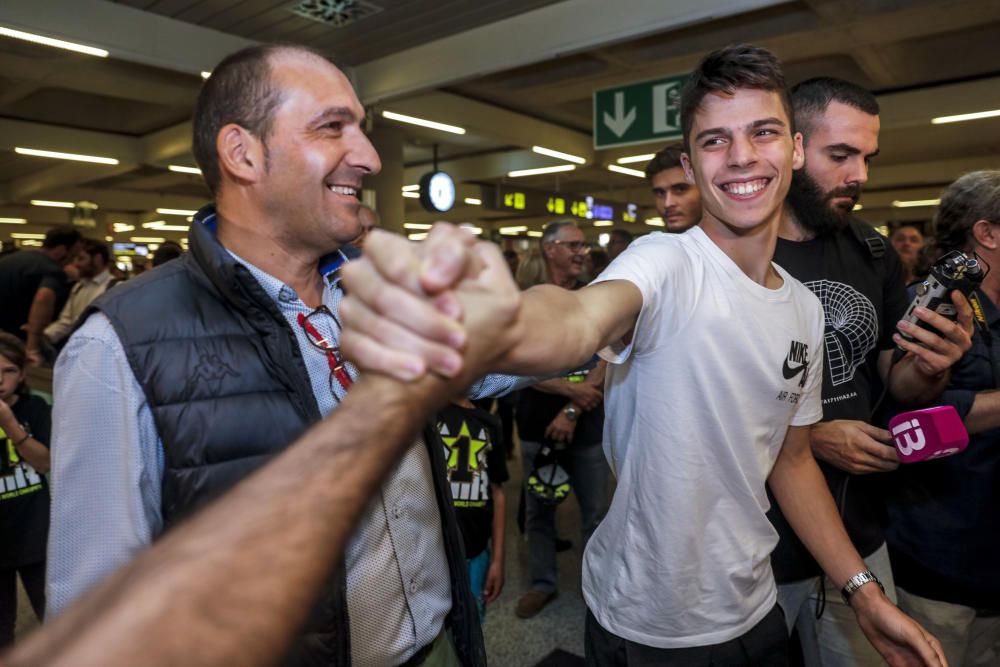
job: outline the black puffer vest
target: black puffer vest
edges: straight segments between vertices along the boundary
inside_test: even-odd
[[[165,464],[162,491],[162,516],[168,528],[232,487],[289,445],[321,417],[295,336],[277,307],[246,268],[234,260],[217,241],[207,225],[197,222],[190,227],[190,252],[108,292],[90,306],[80,321],[97,311],[108,317],[121,341],[126,357],[149,403],[164,450]],[[443,473],[445,466],[435,428],[427,428],[424,435],[430,451],[437,501],[443,524],[444,540],[451,573],[453,603],[449,620],[463,665],[486,665],[481,632],[470,593],[464,555]],[[346,611],[346,577],[342,570],[331,577],[328,590],[314,611],[301,638],[284,665],[350,666],[349,622]]]

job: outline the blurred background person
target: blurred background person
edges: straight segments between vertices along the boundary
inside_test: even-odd
[[[657,212],[661,216],[667,231],[673,233],[681,233],[697,224],[701,218],[701,196],[697,186],[687,180],[680,159],[684,147],[678,143],[666,147],[656,154],[648,164],[645,171],[650,182]]]
[[[45,475],[51,466],[48,447],[51,425],[51,410],[45,400],[30,393],[25,380],[27,357],[25,344],[12,334],[0,332],[0,649],[13,643],[17,611],[17,580],[18,574],[38,619],[43,619],[45,604],[45,558],[49,519],[49,489]]]
[[[47,232],[40,249],[23,250],[4,256],[0,262],[0,329],[26,341],[29,362],[38,365],[42,360],[41,350],[44,329],[60,311],[68,296],[70,287],[63,265],[73,259],[79,251],[81,235],[75,228],[68,226],[52,228]]]
[[[621,229],[614,229],[609,233],[610,237],[607,246],[608,261],[612,261],[630,245],[633,239],[633,235],[628,231]]]
[[[890,240],[902,262],[904,283],[909,284],[915,279],[919,272],[917,267],[920,261],[920,251],[924,245],[924,237],[920,229],[913,225],[905,225],[898,228],[892,233]]]
[[[154,251],[151,262],[153,268],[157,267],[171,260],[178,258],[184,254],[181,245],[173,241],[167,241],[163,243]]]
[[[80,315],[91,302],[106,291],[113,281],[110,271],[110,254],[106,244],[93,239],[82,239],[81,248],[74,261],[78,279],[72,287],[68,298],[57,319],[44,329],[45,339],[49,346],[58,347],[66,340]]]

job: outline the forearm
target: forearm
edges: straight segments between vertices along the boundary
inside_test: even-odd
[[[842,587],[851,576],[865,569],[863,561],[853,546],[846,532],[821,471],[808,448],[795,452],[785,451],[786,447],[779,456],[769,478],[769,485],[784,515],[788,520],[794,531],[836,586]]]
[[[492,485],[493,497],[493,509],[491,563],[503,563],[505,548],[505,511],[506,504],[505,495],[502,485]]]
[[[36,293],[31,306],[25,328],[27,335],[26,347],[30,351],[39,350],[42,334],[46,326],[52,321],[55,309],[56,295],[54,291],[48,288],[39,288]]]
[[[532,388],[545,393],[559,395],[569,398],[572,396],[572,390],[571,383],[564,378],[552,378],[554,379],[545,380],[531,386]]]
[[[950,371],[944,371],[934,376],[927,375],[918,369],[912,354],[908,354],[893,365],[889,375],[889,391],[895,400],[904,407],[916,407],[928,405],[938,399],[946,387],[950,377]]]
[[[967,429],[970,434],[974,434],[1000,427],[1000,390],[991,390],[977,393],[970,409],[964,420]]]
[[[7,659],[8,667],[27,665],[159,665],[276,664],[299,629],[330,571],[341,562],[343,549],[372,493],[412,439],[419,419],[453,391],[456,385],[430,377],[404,387],[377,375],[363,376],[332,416],[309,431],[274,461],[165,538],[17,648]],[[262,503],[261,497],[281,500]]]

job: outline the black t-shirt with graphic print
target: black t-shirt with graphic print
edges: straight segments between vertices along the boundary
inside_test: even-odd
[[[884,255],[877,259],[849,228],[800,243],[778,239],[774,261],[811,290],[821,301],[825,316],[824,374],[822,396],[824,421],[846,419],[870,422],[873,409],[883,390],[877,364],[880,353],[893,347],[892,335],[908,304],[900,261],[890,243],[884,242]],[[883,493],[884,480],[880,474],[851,475],[821,461],[820,465],[855,546],[863,556],[869,555],[884,543],[884,530],[887,518]],[[778,510],[772,498],[770,517],[782,539],[771,558],[778,583],[797,581],[818,574],[820,570]]]
[[[0,428],[0,456],[4,457],[4,465],[0,474],[0,569],[43,562],[45,557],[49,520],[50,495],[46,478],[19,457],[9,436]],[[51,408],[42,398],[29,394],[19,398],[11,408],[17,421],[28,429],[34,439],[47,446],[50,440],[51,424]]]
[[[477,408],[466,408],[450,404],[437,413],[436,423],[444,449],[444,456],[458,525],[464,541],[466,557],[473,558],[487,548],[492,535],[493,511],[493,496],[490,484],[500,485],[509,479],[499,421],[492,415]]]

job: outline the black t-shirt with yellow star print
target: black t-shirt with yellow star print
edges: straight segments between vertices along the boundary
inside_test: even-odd
[[[478,409],[449,405],[437,413],[436,423],[444,448],[444,457],[458,524],[464,540],[466,556],[471,559],[488,547],[492,532],[493,504],[491,484],[503,484],[508,478],[500,425],[493,415]]]

